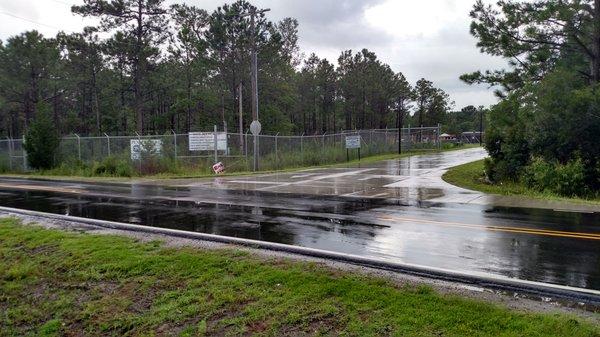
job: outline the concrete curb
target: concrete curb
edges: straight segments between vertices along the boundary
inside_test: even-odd
[[[164,235],[245,246],[264,249],[339,261],[362,266],[397,272],[417,276],[461,283],[495,290],[510,291],[539,296],[579,301],[595,305],[600,305],[600,291],[517,279],[476,272],[469,273],[425,266],[381,260],[342,253],[277,243],[202,233],[130,224],[48,213],[4,207],[0,207],[0,211],[16,214],[54,219],[58,220],[82,223],[108,228]]]

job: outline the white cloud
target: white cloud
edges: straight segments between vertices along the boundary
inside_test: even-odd
[[[459,16],[464,16],[470,6],[466,6],[466,12],[463,6],[458,6],[458,2],[467,3],[467,1],[451,1],[447,0],[435,1],[397,1],[389,0],[385,2],[367,9],[364,14],[366,19],[372,26],[380,28],[397,37],[418,37],[425,38],[433,36]]]

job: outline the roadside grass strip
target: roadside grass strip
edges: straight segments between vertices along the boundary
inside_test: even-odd
[[[232,336],[245,335],[268,336],[491,336],[600,336],[600,327],[586,320],[561,314],[544,314],[511,310],[498,305],[452,295],[438,293],[426,286],[410,284],[398,285],[389,280],[330,269],[315,263],[297,262],[279,258],[259,257],[233,248],[209,250],[194,248],[170,248],[157,241],[143,243],[120,236],[98,235],[47,229],[31,225],[23,225],[15,218],[2,218],[0,222],[0,336],[61,336],[68,335],[105,336],[142,336],[163,335],[186,336]]]
[[[484,175],[484,161],[480,160],[450,168],[443,176],[443,180],[456,186],[485,193],[503,195],[511,195],[528,197],[542,200],[557,201],[565,201],[583,204],[600,205],[600,198],[594,198],[588,199],[573,197],[574,198],[563,197],[547,192],[541,192],[527,187],[523,184],[518,182],[504,182],[500,184],[492,184],[485,182]]]

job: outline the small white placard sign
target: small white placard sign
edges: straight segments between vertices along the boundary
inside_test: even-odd
[[[361,144],[361,139],[359,135],[354,135],[356,136],[346,136],[345,140],[346,148],[347,149],[356,149],[360,148]]]
[[[162,151],[162,140],[158,139],[149,139],[145,140],[135,139],[130,140],[131,158],[133,160],[140,160],[142,151],[146,152],[149,155],[160,155]]]
[[[189,145],[189,151],[214,151],[214,132],[190,132],[188,141]],[[222,151],[227,151],[227,133],[221,132],[217,134],[217,150]]]

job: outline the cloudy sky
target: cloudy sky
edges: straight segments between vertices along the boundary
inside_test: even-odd
[[[468,86],[457,79],[460,74],[480,69],[491,69],[504,67],[505,61],[480,54],[475,46],[476,40],[468,34],[470,21],[468,14],[475,0],[252,0],[257,7],[270,8],[269,19],[276,21],[286,17],[298,18],[300,25],[300,45],[306,56],[313,52],[334,62],[342,50],[367,48],[375,52],[383,62],[387,63],[396,71],[401,71],[413,83],[423,76],[449,93],[457,108],[469,105],[488,105],[496,102],[491,90],[483,86]],[[10,36],[29,29],[36,29],[49,36],[55,35],[59,30],[78,31],[84,26],[94,22],[71,14],[69,5],[83,2],[80,0],[0,0],[0,39],[5,40]],[[167,4],[182,2],[204,8],[210,12],[226,0],[166,0]]]

